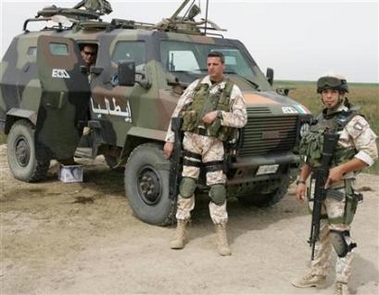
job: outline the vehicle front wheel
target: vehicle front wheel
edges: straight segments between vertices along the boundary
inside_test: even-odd
[[[34,126],[28,121],[24,120],[20,120],[14,123],[7,138],[7,157],[9,166],[12,173],[15,178],[26,182],[36,182],[45,178],[48,170],[50,162],[49,160],[41,161],[37,161],[36,154],[34,136]]]
[[[170,162],[164,158],[163,152],[160,146],[155,144],[142,144],[133,150],[125,166],[124,182],[126,195],[133,210],[136,216],[143,221],[155,225],[167,225],[172,223],[173,216],[175,208],[175,202],[169,198],[169,172]]]

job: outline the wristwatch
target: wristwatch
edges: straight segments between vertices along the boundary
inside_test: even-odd
[[[217,118],[221,119],[222,121],[223,117],[222,112],[223,111],[219,110],[217,112]]]
[[[304,180],[299,179],[296,181],[296,185],[302,184],[306,184],[306,181]]]

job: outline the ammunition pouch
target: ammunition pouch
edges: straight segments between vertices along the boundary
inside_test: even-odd
[[[182,112],[183,122],[181,129],[183,131],[187,131],[191,132],[195,130],[197,126],[197,112],[194,110],[188,110],[190,111],[186,111]]]
[[[299,148],[299,153],[301,160],[307,164],[312,167],[318,167],[321,165],[322,151],[323,146],[324,142],[324,131],[317,130],[319,131],[311,131],[304,136],[301,140]]]
[[[222,127],[221,122],[222,121],[218,118],[217,118],[207,127],[209,136],[213,137],[217,137],[218,134],[221,127]]]

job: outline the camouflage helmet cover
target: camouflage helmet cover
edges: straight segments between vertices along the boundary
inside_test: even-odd
[[[330,89],[337,90],[344,93],[349,92],[348,90],[348,86],[347,82],[345,78],[339,75],[325,75],[321,77],[320,77],[317,82],[317,93],[321,93],[323,90]]]

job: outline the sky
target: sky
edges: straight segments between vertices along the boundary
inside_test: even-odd
[[[238,39],[244,44],[263,72],[269,67],[274,69],[276,80],[293,80],[314,81],[322,75],[328,72],[334,72],[344,75],[349,82],[379,83],[378,47],[379,31],[378,25],[379,5],[377,0],[363,1],[311,1],[307,0],[297,1],[284,0],[280,1],[260,0],[209,0],[208,19],[227,31],[221,33],[227,38]],[[14,36],[21,33],[25,19],[33,17],[44,7],[54,4],[63,7],[72,7],[80,1],[47,1],[29,0],[19,1],[1,0],[1,47],[0,56],[2,57]],[[110,15],[101,17],[105,21],[109,21],[113,18],[120,18],[150,23],[156,23],[172,15],[182,2],[181,0],[107,0],[112,4],[113,11]],[[205,18],[206,0],[194,0],[200,6],[202,13],[197,19]]]

